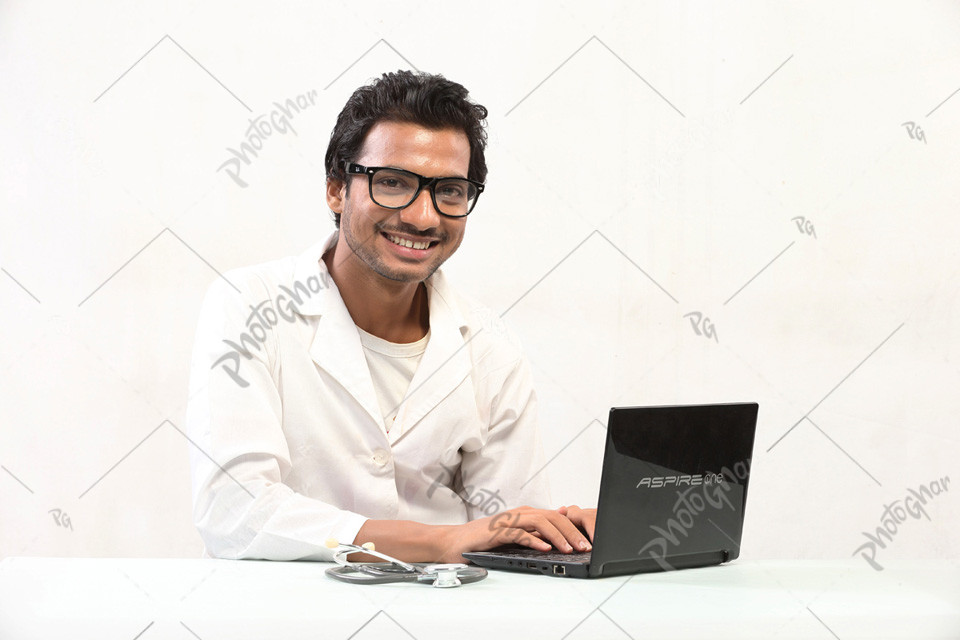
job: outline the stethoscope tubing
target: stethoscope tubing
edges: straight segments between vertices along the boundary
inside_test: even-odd
[[[377,565],[381,563],[351,563],[355,566],[341,566],[328,568],[325,572],[328,576],[341,581],[353,584],[384,584],[406,582],[420,582],[429,583],[434,581],[437,577],[436,572],[419,572],[413,573],[403,570],[385,570]],[[487,577],[487,571],[479,567],[464,566],[457,570],[457,577],[462,585],[480,581]]]
[[[488,575],[486,569],[460,564],[407,563],[376,551],[369,546],[363,547],[351,544],[342,544],[332,540],[327,543],[332,548],[336,545],[333,559],[339,566],[326,569],[325,573],[332,578],[354,584],[381,584],[405,582],[416,582],[431,583],[437,587],[450,587],[481,581]],[[348,561],[345,557],[353,553],[365,553],[382,559],[386,562],[368,563],[356,563]]]

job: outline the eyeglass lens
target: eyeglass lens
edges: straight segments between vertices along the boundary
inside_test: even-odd
[[[382,207],[403,208],[411,204],[416,197],[420,186],[420,181],[417,175],[399,169],[380,169],[371,176],[371,191],[374,202]],[[478,194],[477,188],[467,180],[452,178],[436,181],[431,186],[436,206],[441,213],[452,216],[463,216],[468,214]]]

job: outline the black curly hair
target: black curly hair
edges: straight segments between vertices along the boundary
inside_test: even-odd
[[[468,138],[470,149],[468,178],[482,182],[486,180],[487,170],[484,153],[487,138],[485,128],[488,111],[484,106],[472,102],[465,87],[440,75],[421,72],[399,71],[392,73],[386,73],[370,84],[359,88],[353,93],[340,113],[331,135],[325,157],[326,176],[328,180],[346,181],[345,163],[355,161],[360,153],[367,134],[374,125],[382,121],[413,123],[431,129],[452,128],[462,130]],[[340,215],[334,212],[335,223],[339,229]]]

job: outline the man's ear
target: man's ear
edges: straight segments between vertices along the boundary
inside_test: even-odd
[[[339,214],[343,214],[343,208],[346,195],[345,182],[334,178],[328,178],[326,182],[326,199],[329,209],[333,212]]]

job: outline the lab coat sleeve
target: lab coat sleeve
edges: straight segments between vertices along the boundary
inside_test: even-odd
[[[552,508],[545,471],[537,408],[537,402],[529,362],[517,351],[517,357],[510,363],[489,373],[482,386],[492,385],[488,427],[483,444],[474,450],[462,452],[461,479],[465,491],[476,498],[468,502],[468,516],[470,520],[492,515],[497,512],[521,506],[540,508]]]
[[[333,556],[324,543],[330,536],[350,544],[367,518],[292,491],[282,480],[290,468],[290,454],[282,426],[282,407],[277,366],[278,345],[272,330],[260,342],[247,324],[253,307],[272,297],[260,277],[243,271],[226,274],[240,290],[221,278],[209,288],[201,310],[193,356],[185,430],[189,436],[194,521],[210,555],[228,559],[331,560]],[[239,341],[244,333],[255,340]],[[225,341],[241,346],[239,350]]]

